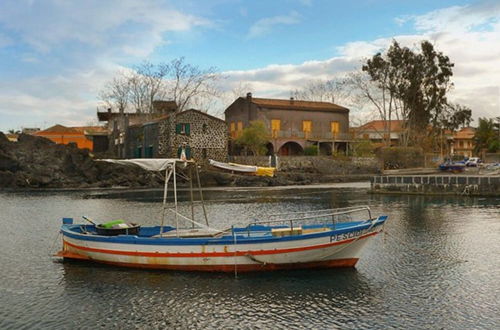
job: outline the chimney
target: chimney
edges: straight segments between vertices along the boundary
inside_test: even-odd
[[[247,100],[251,102],[252,100],[252,93],[250,92],[249,91],[246,95]]]

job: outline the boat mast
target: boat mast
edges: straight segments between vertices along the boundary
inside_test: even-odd
[[[173,176],[174,194],[175,212],[176,233],[177,237],[179,237],[179,233],[178,228],[179,230],[178,213],[177,192],[176,177],[176,162],[174,162],[173,169]]]
[[[200,177],[199,175],[198,166],[194,163],[196,175],[197,177],[198,188],[200,196],[200,200],[201,202],[204,215],[207,227],[208,226],[209,226],[207,214],[204,203],[203,195],[201,187]]]
[[[168,182],[170,178],[172,173],[171,168],[171,166],[167,166],[166,170],[165,171],[165,182],[164,186],[163,203],[162,217],[160,229],[160,238],[163,232],[164,223],[166,208],[167,197],[168,187]]]

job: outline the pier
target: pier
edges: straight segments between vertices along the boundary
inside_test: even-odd
[[[441,175],[387,175],[375,176],[371,178],[371,193],[389,193],[412,194],[436,194],[478,196],[500,196],[500,176],[496,175]]]

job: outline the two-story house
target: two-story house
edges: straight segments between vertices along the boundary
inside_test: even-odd
[[[221,161],[227,161],[228,147],[227,125],[225,121],[198,110],[192,109],[181,112],[169,114],[141,124],[137,124],[129,126],[126,133],[125,144],[125,158],[178,158],[180,148],[185,148],[187,158],[192,158],[199,162],[206,162],[210,159]]]
[[[269,154],[275,153],[281,155],[297,155],[302,154],[305,148],[315,144],[323,154],[330,154],[336,151],[346,151],[349,140],[349,109],[329,102],[319,102],[288,99],[277,99],[255,98],[249,92],[246,97],[241,97],[235,100],[225,111],[225,117],[229,127],[229,132],[232,139],[237,138],[245,127],[249,126],[252,121],[264,121],[270,133],[270,139],[267,146]]]

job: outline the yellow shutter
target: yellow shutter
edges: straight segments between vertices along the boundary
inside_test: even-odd
[[[338,135],[340,129],[339,122],[337,121],[332,121],[331,124],[331,132],[334,138],[335,137]]]
[[[232,138],[236,138],[236,126],[235,122],[231,122],[230,125],[230,135]]]
[[[272,119],[271,122],[272,137],[275,138],[277,138],[279,133],[278,133],[281,129],[281,120],[279,119]]]
[[[237,130],[236,134],[238,137],[242,135],[243,128],[243,124],[242,121],[238,121],[237,124]]]
[[[307,133],[311,132],[312,128],[312,121],[308,121],[309,120],[301,122],[303,123],[303,132],[309,132]]]

